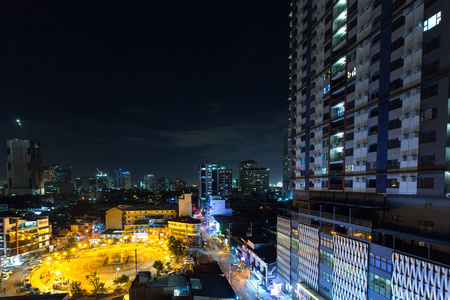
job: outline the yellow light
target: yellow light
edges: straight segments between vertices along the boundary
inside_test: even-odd
[[[61,274],[60,271],[57,271],[56,270],[55,275],[59,276]]]

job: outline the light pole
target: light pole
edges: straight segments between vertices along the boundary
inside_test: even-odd
[[[137,272],[138,274],[137,269],[137,249],[134,249],[135,253],[135,274],[136,272],[135,276],[137,276]]]

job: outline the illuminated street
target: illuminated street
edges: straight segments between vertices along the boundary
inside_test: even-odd
[[[152,266],[155,260],[167,258],[169,254],[164,249],[162,245],[138,243],[132,244],[120,244],[108,246],[104,246],[77,252],[78,258],[64,259],[59,258],[55,255],[49,255],[46,259],[31,275],[31,285],[38,288],[43,292],[66,291],[70,290],[69,283],[75,281],[80,281],[83,288],[89,290],[91,289],[85,276],[95,272],[99,273],[100,280],[106,283],[105,287],[110,291],[114,290],[113,279],[116,276],[125,274],[131,277],[135,277],[135,250],[137,250],[137,270],[150,270],[154,275],[155,271]]]

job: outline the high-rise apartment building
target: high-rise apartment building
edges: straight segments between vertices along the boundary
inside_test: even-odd
[[[156,188],[156,179],[154,175],[153,174],[149,174],[144,176],[144,186],[147,191],[155,192]]]
[[[245,195],[249,195],[256,194],[260,195],[268,192],[269,188],[269,169],[265,168],[257,168],[257,162],[252,160],[247,161],[243,161],[239,163],[239,177],[240,189]]]
[[[41,158],[40,145],[30,140],[24,140],[15,139],[11,140],[7,140],[7,194],[11,195],[34,194],[41,194]]]
[[[112,183],[115,189],[123,189],[127,190],[131,189],[131,174],[129,171],[125,171],[120,168],[118,169],[114,169],[114,174],[113,181]]]
[[[449,166],[449,59],[450,33],[447,29],[450,19],[450,8],[445,0],[293,0],[292,5],[291,37],[290,158],[290,177],[295,209],[291,211],[280,211],[278,219],[278,274],[296,299],[450,299],[449,290],[433,282],[448,282],[450,245],[449,196],[450,179]]]
[[[216,164],[211,164],[204,160],[199,167],[199,195],[200,205],[203,206],[205,201],[207,200],[208,196],[221,196],[225,200],[227,200],[227,207],[229,207],[229,202],[231,198],[232,180],[232,170],[225,167],[220,167]]]

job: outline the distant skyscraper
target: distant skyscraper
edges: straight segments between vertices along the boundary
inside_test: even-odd
[[[7,186],[8,184],[7,194],[11,195],[16,194],[16,195],[29,194],[41,194],[41,158],[40,145],[30,140],[24,140],[15,139],[11,140],[7,140]]]
[[[124,171],[123,174],[123,179],[124,189],[127,190],[131,189],[131,173],[127,171]]]
[[[154,175],[153,174],[149,174],[144,176],[144,187],[147,191],[154,192],[155,192],[156,186],[156,180]]]
[[[269,169],[265,168],[258,168],[256,162],[252,160],[247,161],[239,162],[239,176],[240,188],[243,193],[247,195],[256,194],[260,194],[267,193],[269,189]]]
[[[96,180],[92,177],[80,177],[76,179],[76,188],[79,193],[86,193],[95,191]]]
[[[232,170],[224,167],[218,167],[217,164],[211,164],[204,160],[199,167],[199,195],[200,205],[204,206],[204,203],[207,199],[208,195],[215,196],[220,196],[224,199],[229,201],[231,196],[232,176]]]
[[[96,176],[96,186],[97,190],[101,190],[110,189],[111,187],[111,180],[109,176],[105,173],[99,170],[98,169],[99,173]]]
[[[186,181],[182,180],[182,178],[177,178],[175,182],[175,189],[178,190],[184,190],[182,189],[186,188]]]

